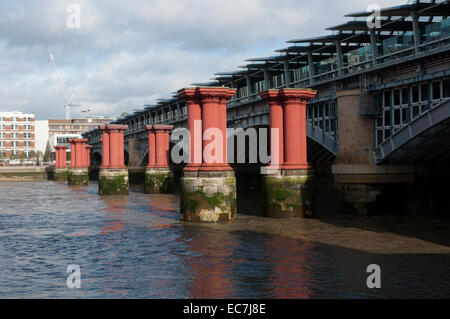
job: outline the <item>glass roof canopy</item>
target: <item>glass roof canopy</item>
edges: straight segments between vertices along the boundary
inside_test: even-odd
[[[337,56],[336,43],[339,43],[341,54],[346,54],[354,50],[370,45],[372,40],[366,18],[370,16],[372,12],[361,11],[347,14],[346,17],[352,17],[356,19],[327,29],[334,32],[332,34],[315,37],[290,40],[286,42],[295,45],[276,50],[281,55],[275,56],[246,59],[247,62],[259,62],[241,66],[245,71],[214,74],[218,75],[210,85],[227,85],[231,81],[241,79],[245,76],[260,77],[265,68],[275,74],[282,71],[284,67],[283,63],[288,62],[288,68],[297,68],[302,65],[306,67],[309,62],[308,54],[314,63],[318,63],[322,60]],[[423,30],[431,23],[435,17],[439,17],[443,20],[450,16],[450,5],[448,0],[421,0],[398,6],[381,9],[380,16],[381,28],[375,30],[375,38],[378,44],[399,34],[414,33],[414,23],[411,17],[411,12],[415,12],[419,18],[417,22],[418,27]]]

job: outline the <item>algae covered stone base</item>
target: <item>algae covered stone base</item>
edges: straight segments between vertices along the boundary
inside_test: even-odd
[[[87,168],[80,169],[76,168],[73,168],[69,169],[68,174],[67,181],[68,179],[68,185],[88,185],[89,183],[89,173]]]
[[[66,168],[57,168],[51,167],[47,169],[46,168],[47,178],[48,180],[59,181],[67,181],[68,179],[68,169]]]
[[[236,215],[236,180],[233,171],[219,171],[215,172],[209,171],[205,172],[185,173],[181,180],[181,220],[193,222],[211,222],[228,221],[234,219]]]
[[[156,169],[147,169],[145,173],[145,192],[148,194],[169,193],[173,192],[173,173],[171,170],[167,169],[160,170]]]
[[[263,175],[264,213],[266,217],[277,218],[304,217],[313,217],[315,214],[315,180],[314,176],[310,170],[284,170],[275,175]]]
[[[99,179],[98,183],[99,189],[99,195],[106,195],[129,194],[129,178],[127,169],[101,169],[99,173]]]

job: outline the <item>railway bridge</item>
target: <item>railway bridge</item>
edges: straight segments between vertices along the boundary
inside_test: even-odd
[[[217,73],[210,82],[193,84],[191,88],[178,91],[169,98],[122,116],[110,124],[124,126],[123,137],[123,158],[131,179],[144,173],[150,165],[155,168],[155,156],[162,152],[167,155],[178,141],[172,138],[169,145],[170,132],[178,128],[187,128],[194,135],[193,120],[202,120],[204,126],[217,125],[224,135],[227,128],[256,128],[258,141],[269,135],[268,153],[273,155],[274,150],[294,163],[291,172],[281,161],[276,177],[288,180],[290,175],[310,180],[314,170],[332,174],[341,207],[344,211],[365,214],[382,210],[388,206],[392,209],[449,211],[444,190],[449,181],[450,141],[450,8],[448,1],[413,1],[407,4],[381,9],[380,28],[372,27],[366,22],[371,12],[362,11],[348,14],[353,20],[328,28],[330,35],[290,40],[287,47],[277,50],[274,56],[248,59],[237,71]],[[271,164],[259,162],[255,163],[233,164],[237,148],[229,149],[236,136],[228,134],[223,143],[226,159],[223,167],[210,167],[200,171],[174,163],[167,157],[167,165],[158,169],[169,172],[175,181],[184,173],[185,178],[213,178],[225,178],[230,184],[235,175],[239,186],[240,172],[251,171],[254,182],[262,180],[266,206],[274,208],[265,210],[268,217],[309,216],[314,209],[309,191],[303,182],[290,182],[277,189],[273,184],[271,190],[282,197],[290,194],[298,199],[275,198],[269,194],[268,177],[261,173],[261,168]],[[182,215],[185,219],[216,221],[232,217],[236,208],[218,210],[214,200],[201,198],[204,194],[191,190],[196,199],[185,199],[183,204],[201,204],[205,217],[199,213]],[[106,130],[100,128],[84,133],[91,147],[91,169],[100,168],[104,160]],[[248,139],[244,147],[247,161],[252,150],[260,151],[261,144],[255,145]],[[275,144],[271,134],[273,128],[278,128],[282,135]],[[227,201],[229,190],[213,199]],[[283,187],[291,183],[296,185],[283,195]],[[220,211],[214,216],[205,207]],[[207,181],[196,189],[210,187]],[[200,140],[200,150],[208,144]],[[213,185],[217,194],[222,186]],[[160,139],[159,147],[155,135]],[[197,151],[192,147],[191,155]]]

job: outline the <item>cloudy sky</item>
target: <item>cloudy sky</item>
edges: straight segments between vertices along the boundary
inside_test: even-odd
[[[0,111],[18,111],[35,113],[37,119],[64,118],[64,98],[59,87],[53,66],[49,63],[48,48],[52,51],[68,95],[74,93],[76,103],[92,107],[91,115],[118,116],[126,106],[128,112],[154,102],[159,98],[169,98],[172,92],[196,82],[208,82],[215,72],[236,70],[246,58],[271,55],[275,49],[283,48],[290,39],[327,34],[324,28],[348,21],[343,15],[350,12],[365,10],[369,4],[378,3],[381,7],[404,4],[404,0],[177,0],[11,0],[1,0],[0,8]],[[70,15],[67,11],[69,4],[79,4],[81,21],[80,28],[69,28],[66,23]],[[71,112],[73,116],[80,116],[79,110]]]

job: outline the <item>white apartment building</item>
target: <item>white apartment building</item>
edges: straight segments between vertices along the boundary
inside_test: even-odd
[[[0,160],[10,159],[12,155],[19,156],[23,153],[28,157],[30,153],[35,151],[35,114],[27,114],[17,111],[11,112],[0,112]]]

